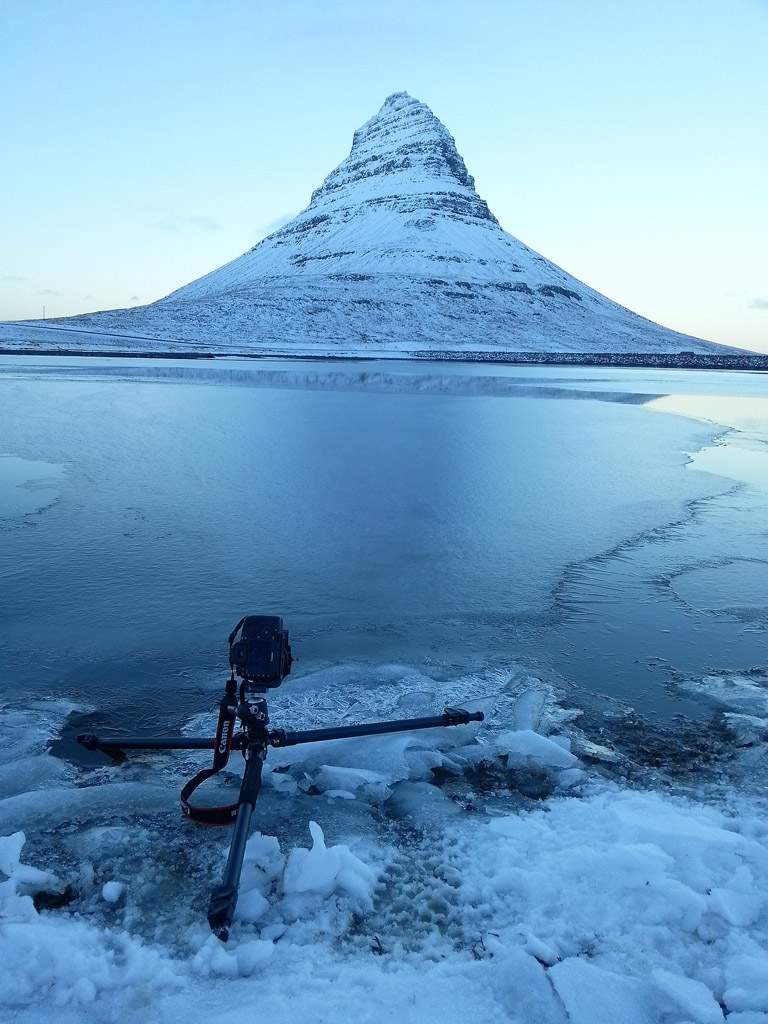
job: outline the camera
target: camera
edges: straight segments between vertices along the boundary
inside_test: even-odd
[[[283,629],[283,621],[280,616],[245,616],[230,636],[230,663],[234,672],[241,677],[245,688],[260,691],[278,687],[291,669],[292,658],[288,631]],[[234,640],[240,629],[242,638]]]

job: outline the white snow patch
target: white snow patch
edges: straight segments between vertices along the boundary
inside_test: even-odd
[[[288,859],[283,880],[283,891],[288,894],[299,893],[315,893],[326,896],[341,888],[359,900],[364,905],[370,907],[377,878],[376,872],[365,864],[344,845],[327,848],[321,827],[313,821],[308,824],[313,841],[311,850],[299,848],[292,850]]]
[[[658,992],[669,1001],[669,1012],[674,1013],[677,1018],[689,1020],[698,1024],[722,1024],[724,1017],[722,1010],[707,987],[701,982],[658,968],[652,972],[652,980]]]
[[[110,904],[116,904],[125,890],[125,884],[114,880],[104,884],[102,891],[103,900]]]
[[[646,983],[604,969],[582,959],[574,957],[553,967],[548,974],[567,1011],[569,1024],[659,1024]]]

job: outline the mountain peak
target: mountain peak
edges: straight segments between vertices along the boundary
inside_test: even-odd
[[[336,206],[350,196],[358,205],[362,186],[370,199],[396,201],[407,196],[410,204],[418,194],[425,200],[425,209],[434,213],[448,212],[498,224],[487,205],[476,193],[473,177],[469,174],[452,136],[427,105],[403,91],[389,96],[376,115],[354,133],[350,154],[311,195],[310,211],[327,204]]]

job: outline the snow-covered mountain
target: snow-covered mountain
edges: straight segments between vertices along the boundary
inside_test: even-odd
[[[380,111],[354,134],[351,153],[321,184],[302,213],[239,258],[145,307],[97,313],[56,322],[77,329],[191,343],[196,347],[264,350],[401,351],[447,350],[627,352],[723,351],[722,347],[669,331],[612,302],[527,247],[503,229],[480,196],[450,133],[427,106],[403,92],[388,97]]]

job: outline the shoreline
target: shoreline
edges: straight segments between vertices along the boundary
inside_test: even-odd
[[[670,353],[636,353],[516,352],[419,350],[410,352],[330,353],[326,351],[293,353],[282,351],[210,351],[136,350],[18,347],[10,348],[0,345],[0,356],[25,356],[130,359],[197,360],[220,359],[273,359],[331,361],[368,361],[386,358],[420,361],[478,362],[511,365],[538,365],[593,366],[719,370],[768,371],[768,353],[735,353],[731,355],[686,352]]]

